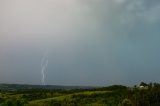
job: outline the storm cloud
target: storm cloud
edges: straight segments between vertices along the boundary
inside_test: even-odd
[[[149,82],[154,81],[159,82],[160,66],[160,46],[159,37],[160,31],[159,29],[160,25],[160,0],[82,0],[8,0],[1,0],[0,3],[0,59],[0,82],[5,83],[16,83],[37,84],[41,84],[41,59],[46,49],[48,49],[48,58],[49,62],[46,74],[46,84],[63,85],[98,85],[103,86],[113,84],[120,84],[133,85],[142,81]]]

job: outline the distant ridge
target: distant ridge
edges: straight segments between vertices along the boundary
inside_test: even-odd
[[[67,89],[65,90],[70,89],[87,89],[96,88],[92,86],[70,86],[56,85],[36,85],[22,84],[0,84],[0,90],[4,90],[13,91],[17,90],[32,89],[64,89],[62,90]]]

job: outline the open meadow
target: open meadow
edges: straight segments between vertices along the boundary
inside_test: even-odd
[[[3,87],[3,90],[0,91],[0,106],[160,106],[160,85],[157,83],[152,84],[152,83],[149,84],[141,83],[140,86],[130,87],[123,86],[121,85],[115,85],[107,87],[97,88],[81,88],[73,89],[69,88],[59,89],[49,89],[44,87],[44,88],[39,87],[35,88],[31,86],[27,89],[25,89],[19,85],[12,85],[12,88],[7,88],[7,84],[5,85],[6,87],[6,91]]]

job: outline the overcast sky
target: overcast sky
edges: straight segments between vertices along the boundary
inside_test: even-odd
[[[160,82],[160,4],[160,0],[0,0],[0,83],[10,83],[33,84],[41,84],[42,77],[41,72],[41,61],[47,50],[48,54],[48,63],[45,80],[46,84],[61,85],[84,85],[103,86],[115,84],[119,84],[132,85],[137,84],[142,81],[147,82]]]

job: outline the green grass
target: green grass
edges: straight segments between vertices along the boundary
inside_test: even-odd
[[[83,96],[84,98],[87,97],[88,98],[93,96],[94,95],[98,95],[103,94],[110,93],[113,91],[84,91],[86,92],[75,93],[61,96],[50,98],[43,99],[39,100],[30,101],[29,103],[29,106],[31,105],[32,106],[36,105],[39,106],[40,106],[48,102],[54,101],[63,102],[66,100],[71,101],[72,101],[72,99],[76,97]],[[97,105],[101,103],[96,104],[98,103],[92,103],[90,104],[86,104],[86,106],[99,106]]]
[[[115,85],[113,86],[100,88],[88,89],[73,89],[67,90],[63,89],[56,90],[52,89],[30,89],[11,91],[7,91],[0,90],[0,106],[160,106],[160,84],[155,83],[154,86],[149,86],[148,89],[141,89],[137,87],[132,88],[128,88],[128,87]]]

